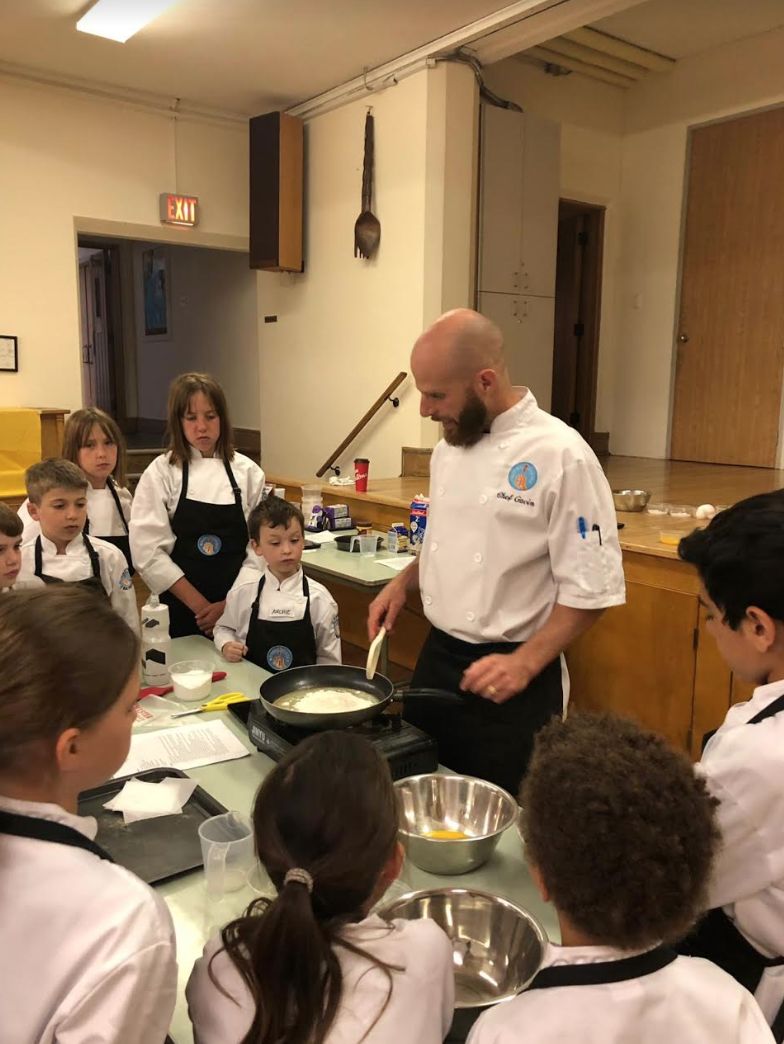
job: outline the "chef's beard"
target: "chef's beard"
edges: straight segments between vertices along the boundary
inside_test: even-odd
[[[444,428],[444,439],[450,445],[467,448],[476,444],[489,429],[489,415],[485,405],[473,389],[469,388],[466,393],[466,401],[454,424]]]

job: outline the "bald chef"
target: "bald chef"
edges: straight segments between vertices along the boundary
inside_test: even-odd
[[[443,438],[433,450],[430,473],[430,506],[421,557],[387,585],[369,607],[368,630],[372,639],[382,624],[391,629],[409,593],[418,587],[431,629],[418,660],[411,685],[459,692],[462,703],[410,702],[405,717],[438,740],[440,762],[456,771],[489,779],[516,794],[527,765],[536,731],[565,708],[569,680],[562,668],[562,650],[594,624],[604,609],[626,601],[615,513],[609,486],[594,453],[575,430],[540,409],[530,389],[512,387],[505,361],[501,331],[477,312],[459,310],[442,315],[416,342],[410,361],[421,400],[420,413],[443,425]]]

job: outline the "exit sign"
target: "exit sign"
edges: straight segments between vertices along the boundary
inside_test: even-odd
[[[160,219],[162,223],[181,226],[194,227],[198,222],[198,197],[166,193],[161,193],[160,198]]]

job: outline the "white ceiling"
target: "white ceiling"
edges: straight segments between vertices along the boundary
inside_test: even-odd
[[[92,4],[83,0],[0,0],[0,61],[125,88],[182,98],[208,107],[250,115],[302,101],[503,7],[504,0],[190,0],[181,0],[124,45],[76,32],[75,23]]]
[[[784,0],[648,0],[648,2],[592,23],[595,28],[647,49],[675,58],[682,58],[702,52],[732,41],[755,35],[784,25]]]

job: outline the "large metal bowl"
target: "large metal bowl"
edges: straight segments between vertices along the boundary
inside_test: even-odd
[[[461,1022],[468,1026],[484,1008],[513,997],[528,985],[539,970],[548,940],[544,929],[529,912],[506,899],[475,889],[444,888],[412,892],[382,906],[378,911],[386,920],[431,918],[443,929],[452,942],[455,980],[455,1009],[471,1009]]]
[[[631,512],[640,512],[644,510],[649,500],[651,495],[650,491],[638,489],[616,489],[612,491],[613,500],[616,511]]]
[[[491,856],[505,830],[515,822],[519,806],[507,791],[482,779],[465,776],[433,773],[405,778],[395,784],[399,796],[400,814],[399,834],[412,861],[421,868],[431,873],[451,876],[468,872],[484,864]],[[465,834],[464,838],[444,839],[428,836],[435,831],[450,831]]]

